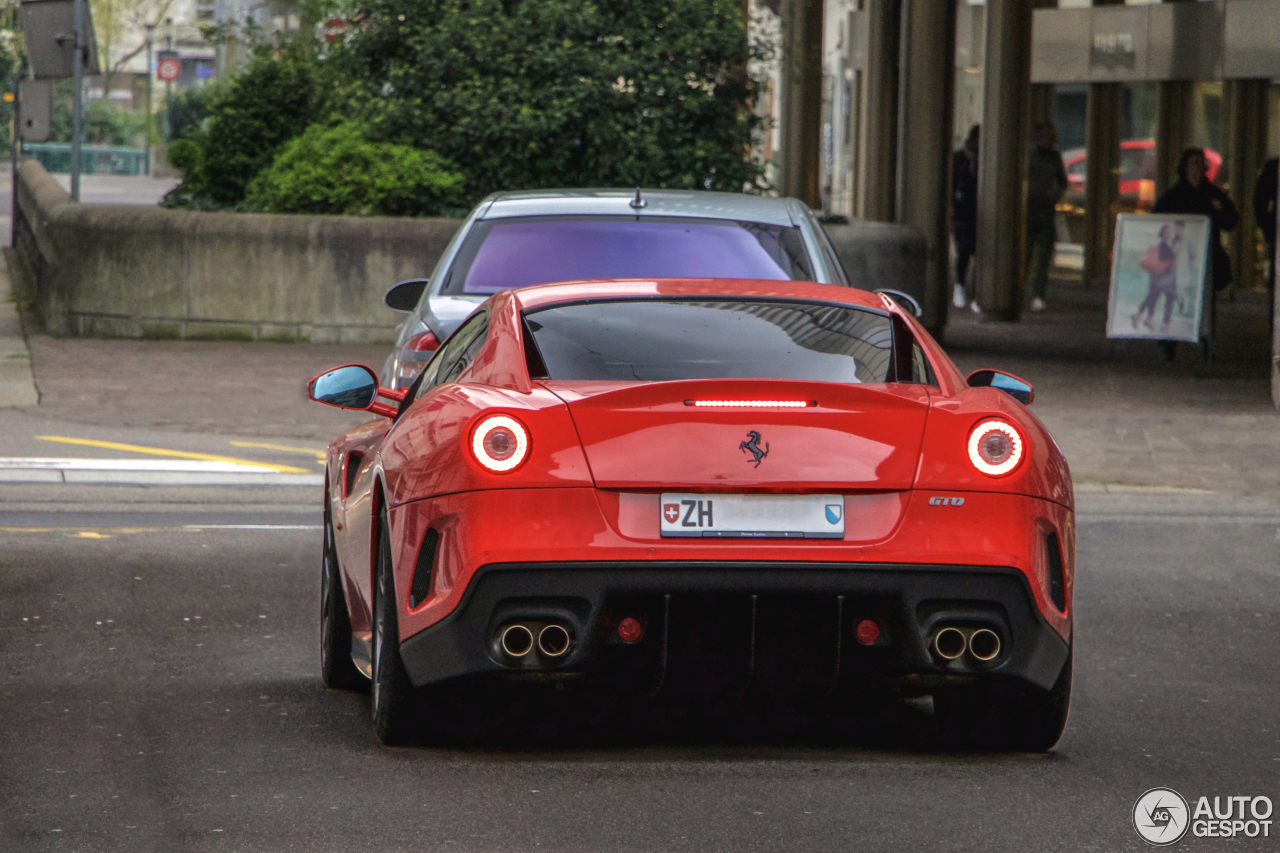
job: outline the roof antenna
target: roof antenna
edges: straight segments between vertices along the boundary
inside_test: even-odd
[[[647,201],[642,198],[640,188],[637,186],[635,198],[629,202],[629,206],[637,210],[647,207]]]

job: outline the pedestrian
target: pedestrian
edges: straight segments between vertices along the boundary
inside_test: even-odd
[[[1228,196],[1209,179],[1207,161],[1203,148],[1187,148],[1181,155],[1177,169],[1178,181],[1160,196],[1153,209],[1153,213],[1205,215],[1210,221],[1210,255],[1214,293],[1226,288],[1232,279],[1230,260],[1221,243],[1220,232],[1232,230],[1238,222],[1238,214],[1235,206]],[[1172,360],[1175,354],[1176,342],[1162,341],[1166,360]],[[1211,310],[1214,296],[1211,292],[1205,296]]]
[[[1263,231],[1268,251],[1268,290],[1274,293],[1276,278],[1277,185],[1280,178],[1280,158],[1273,157],[1267,160],[1255,184],[1253,198],[1253,207],[1257,224]]]
[[[1061,154],[1056,150],[1057,139],[1055,127],[1052,122],[1043,122],[1036,125],[1034,132],[1034,146],[1030,156],[1026,217],[1027,256],[1031,267],[1032,312],[1044,311],[1048,272],[1056,241],[1056,205],[1065,192],[1068,183]]]
[[[956,253],[955,282],[952,302],[958,309],[966,305],[966,280],[970,261],[976,249],[976,230],[978,179],[978,162],[980,126],[975,124],[970,129],[964,146],[953,153],[952,186],[952,229]],[[976,299],[969,304],[975,313],[979,311]]]

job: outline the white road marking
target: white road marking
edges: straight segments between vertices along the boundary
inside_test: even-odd
[[[179,459],[113,459],[9,457],[0,459],[0,482],[15,483],[60,483],[158,485],[323,485],[323,475],[304,473],[280,473],[277,467],[228,462]]]

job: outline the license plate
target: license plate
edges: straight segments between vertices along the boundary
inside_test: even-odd
[[[682,494],[661,494],[660,511],[662,537],[768,538],[843,538],[845,527],[843,495],[772,495]]]

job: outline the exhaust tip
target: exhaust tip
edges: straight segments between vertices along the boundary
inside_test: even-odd
[[[989,661],[998,656],[1001,648],[1001,642],[999,636],[992,630],[983,628],[973,632],[969,639],[969,650],[973,657],[981,661]]]
[[[533,648],[534,640],[532,632],[524,625],[517,624],[509,626],[503,630],[500,641],[502,649],[507,655],[517,658],[527,655]]]
[[[543,655],[554,658],[562,656],[568,652],[571,644],[571,639],[569,633],[563,626],[555,624],[549,624],[539,632],[538,643],[539,649]]]
[[[957,659],[964,654],[966,647],[966,640],[964,634],[954,627],[947,627],[938,631],[934,636],[933,647],[938,656],[948,661]]]

